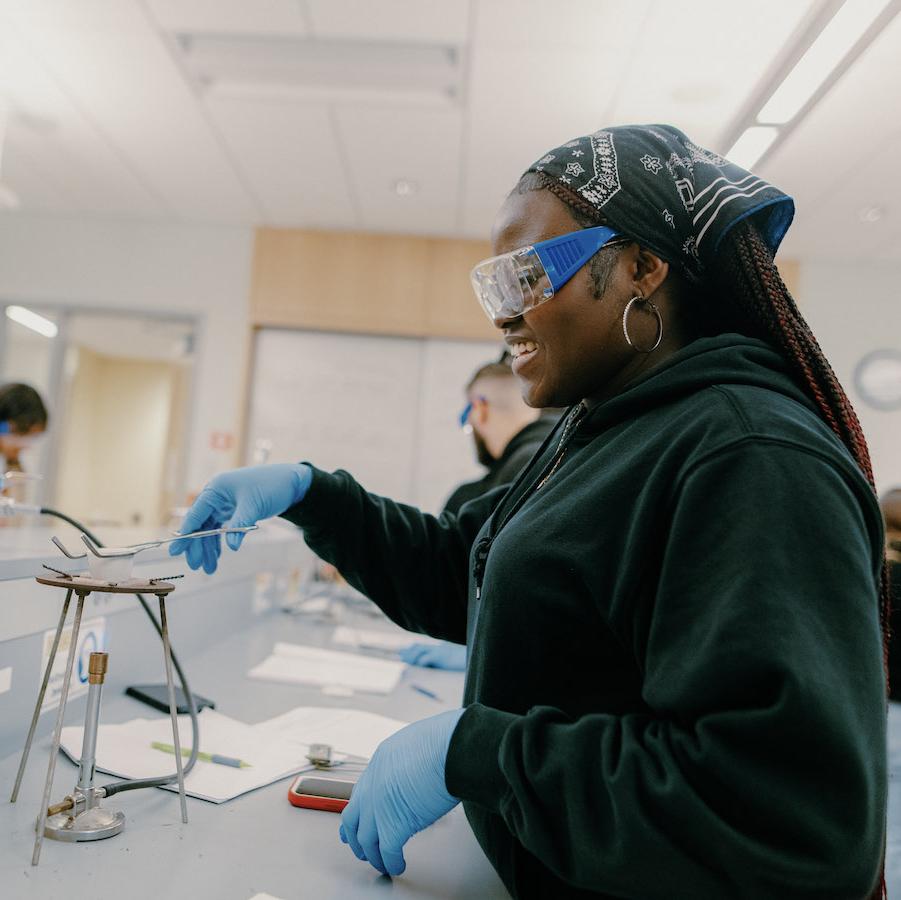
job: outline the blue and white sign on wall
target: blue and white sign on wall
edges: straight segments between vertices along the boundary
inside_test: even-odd
[[[82,621],[78,637],[78,645],[73,667],[73,673],[69,691],[69,700],[87,692],[89,659],[92,652],[107,650],[106,635],[106,619],[101,617]],[[59,703],[68,654],[72,639],[72,627],[70,623],[63,630],[42,706],[42,711],[58,707]],[[42,677],[49,659],[55,633],[55,629],[45,631],[43,638],[40,676]]]

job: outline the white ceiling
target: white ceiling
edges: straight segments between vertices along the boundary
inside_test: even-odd
[[[810,18],[832,0],[751,0],[733,9],[718,0],[392,0],[0,0],[0,95],[11,107],[0,177],[21,199],[21,208],[0,215],[93,215],[156,221],[315,227],[486,237],[499,202],[523,169],[547,149],[602,126],[637,121],[669,121],[720,153],[739,112]],[[893,168],[901,150],[901,21],[898,16],[759,170],[796,198],[799,212],[784,252],[797,256],[901,259],[901,180]],[[210,91],[191,81],[175,33],[452,46],[459,52],[461,88],[456,99],[403,98],[376,92],[258,95]],[[858,213],[872,204],[885,210],[878,222],[865,224]],[[393,185],[403,178],[419,188],[410,196],[398,196]]]

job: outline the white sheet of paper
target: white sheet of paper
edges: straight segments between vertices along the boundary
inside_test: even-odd
[[[406,722],[367,712],[352,709],[317,707],[298,707],[265,723],[270,739],[287,745],[294,741],[306,740],[310,743],[327,743],[341,753],[368,759],[372,756],[378,744],[404,726]]]
[[[312,742],[329,743],[334,749],[333,759],[338,761],[350,754],[368,759],[379,742],[407,723],[357,710],[310,707],[299,707],[278,717],[253,725],[234,720],[211,709],[204,709],[199,715],[201,750],[239,758],[251,764],[251,768],[237,768],[199,760],[185,779],[186,792],[197,798],[220,803],[311,767],[306,755]],[[170,718],[161,717],[152,719],[138,718],[122,724],[99,726],[96,752],[97,770],[124,778],[140,778],[166,775],[175,771],[175,755],[152,748],[151,741],[173,744]],[[62,729],[62,749],[75,762],[80,756],[83,732],[79,725]],[[189,716],[178,716],[179,731],[184,747],[190,746],[191,726]],[[177,783],[165,787],[177,792]]]
[[[199,760],[185,779],[186,792],[196,797],[218,803],[265,785],[309,766],[302,748],[295,743],[284,745],[269,741],[264,733],[251,726],[205,708],[199,715],[202,751],[240,758],[251,764],[250,768],[237,768]],[[118,725],[101,725],[98,731],[96,758],[98,770],[128,778],[141,778],[165,775],[175,772],[175,755],[152,748],[152,741],[173,744],[171,721],[167,718],[137,719]],[[80,754],[83,729],[78,725],[62,729],[62,747],[75,760]],[[191,724],[188,716],[178,716],[182,747],[190,746]],[[177,784],[165,786],[171,790],[177,790]]]
[[[426,636],[417,634],[400,629],[390,630],[362,629],[341,625],[336,627],[332,635],[332,643],[363,649],[374,649],[395,652],[413,643],[421,643],[436,644],[440,642]]]
[[[366,692],[388,694],[396,687],[407,664],[397,661],[387,660],[303,645],[277,642],[271,655],[248,672],[249,678],[287,683],[326,686],[336,685]]]

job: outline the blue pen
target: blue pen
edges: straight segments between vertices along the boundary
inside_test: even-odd
[[[430,690],[424,687],[417,684],[410,684],[410,687],[420,693],[434,700],[441,702],[441,698]]]

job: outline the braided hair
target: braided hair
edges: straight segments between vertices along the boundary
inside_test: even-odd
[[[782,279],[767,245],[749,218],[737,223],[726,233],[713,266],[708,273],[706,287],[690,285],[673,272],[669,277],[674,278],[677,293],[693,292],[696,301],[682,305],[699,332],[711,334],[733,331],[764,340],[779,350],[816,406],[822,418],[849,451],[875,492],[875,483],[868,447],[858,418],[849,399]],[[538,171],[529,171],[521,177],[514,190],[519,194],[546,188],[566,204],[575,222],[583,227],[606,224],[593,204],[558,180]],[[880,589],[880,622],[883,639],[884,668],[888,679],[888,652],[891,606],[888,563],[883,559]],[[595,296],[601,296],[618,254],[616,247],[595,255],[590,268]],[[717,303],[714,298],[731,297],[732,304]]]
[[[769,249],[750,220],[746,219],[735,224],[723,239],[715,271],[711,273],[711,286],[734,300],[730,307],[736,323],[744,333],[764,339],[779,349],[800,382],[814,401],[821,416],[849,451],[875,492],[875,484],[868,447],[858,418],[849,399],[780,275]],[[880,583],[879,615],[883,641],[883,666],[888,690],[888,651],[890,639],[891,593],[888,562],[884,550]],[[884,867],[870,900],[879,900],[886,896]]]

